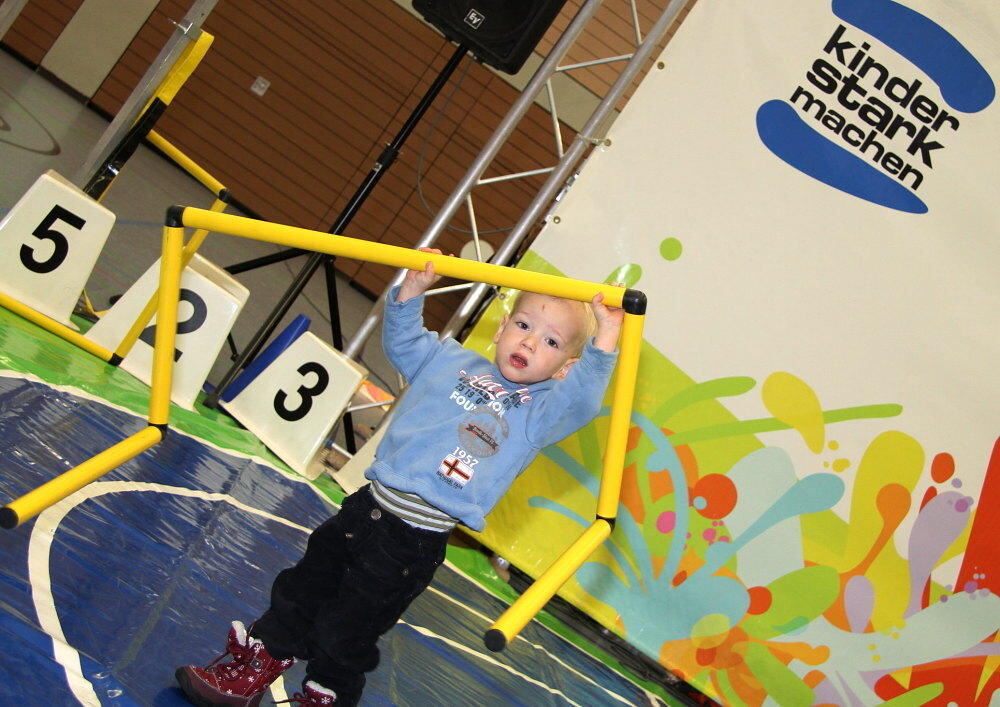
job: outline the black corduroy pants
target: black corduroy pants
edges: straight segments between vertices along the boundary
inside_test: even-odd
[[[275,658],[294,657],[307,660],[306,677],[338,693],[337,704],[356,704],[365,683],[364,673],[374,669],[379,661],[378,639],[398,621],[409,604],[429,585],[438,566],[443,562],[449,533],[419,530],[379,506],[366,486],[346,498],[339,513],[320,525],[309,537],[304,557],[294,566],[279,573],[272,586],[270,608],[252,626],[250,634],[261,640]]]

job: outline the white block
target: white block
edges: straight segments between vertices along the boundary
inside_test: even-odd
[[[105,244],[116,216],[52,169],[39,177],[0,223],[0,290],[12,298],[61,323],[76,328],[70,321],[70,316]]]
[[[330,473],[331,477],[348,493],[353,493],[369,482],[364,475],[367,470],[375,461],[375,452],[387,429],[387,425],[383,424],[357,451],[341,468]]]
[[[248,290],[220,268],[196,254],[182,273],[171,400],[185,408],[191,409],[238,315],[249,296]],[[158,286],[159,266],[158,260],[128,290],[86,334],[88,338],[110,350],[116,349]],[[156,315],[123,361],[121,367],[147,384],[151,383],[152,362]]]
[[[347,407],[366,374],[364,369],[310,332],[306,332],[284,351],[234,398],[222,406],[295,471],[310,478],[318,476],[317,466],[310,467],[310,463]]]

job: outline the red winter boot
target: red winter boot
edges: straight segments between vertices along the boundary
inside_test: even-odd
[[[175,676],[185,695],[192,703],[205,707],[257,707],[269,685],[294,663],[294,658],[279,660],[270,655],[260,640],[250,637],[241,621],[234,621],[228,635],[227,652],[217,658],[207,667],[184,666],[176,670]],[[233,661],[215,665],[228,655],[232,655]]]
[[[274,704],[287,703],[296,703],[301,707],[320,707],[337,703],[337,697],[335,692],[323,687],[316,683],[310,681],[303,683],[303,693],[296,692],[290,699],[279,702]]]

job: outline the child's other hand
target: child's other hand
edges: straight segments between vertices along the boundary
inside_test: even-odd
[[[599,349],[609,352],[614,352],[624,317],[624,309],[617,307],[611,307],[603,304],[604,297],[603,293],[597,293],[590,303],[597,323],[597,332],[595,336],[595,346]],[[611,283],[615,287],[623,287],[624,283]]]
[[[435,273],[434,264],[428,260],[422,270],[408,270],[395,299],[399,302],[404,302],[412,298],[423,295],[441,276]],[[438,249],[422,247],[418,250],[423,252],[441,255],[442,251]]]

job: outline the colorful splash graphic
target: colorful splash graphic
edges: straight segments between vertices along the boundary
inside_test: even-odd
[[[956,138],[966,116],[953,115],[952,110],[971,115],[989,106],[995,98],[995,84],[982,65],[953,35],[932,20],[892,0],[832,0],[832,12],[841,21],[819,45],[821,51],[805,72],[803,83],[791,90],[787,100],[770,100],[761,105],[755,117],[760,140],[776,156],[799,171],[834,188],[873,203],[909,213],[926,213],[929,209],[919,191],[935,167],[948,160],[947,147]],[[894,73],[899,56],[906,60],[907,70]]]
[[[743,375],[695,383],[652,347],[645,346],[629,443],[619,513],[612,539],[583,566],[563,595],[696,687],[724,703],[736,705],[989,705],[999,683],[1000,643],[993,642],[1000,625],[1000,602],[993,591],[1000,563],[990,551],[1000,503],[1000,439],[993,450],[979,501],[963,490],[962,473],[979,479],[982,469],[958,469],[947,451],[929,452],[909,434],[885,428],[903,409],[890,401],[827,410],[807,380],[779,370],[758,381]],[[577,435],[547,449],[503,503],[512,520],[523,528],[528,516],[548,518],[547,537],[575,537],[589,524],[597,494],[607,419],[604,414]],[[837,438],[838,424],[876,422],[879,430],[853,459]],[[737,420],[722,401],[757,395],[762,416]],[[521,266],[555,273],[548,263],[530,253]],[[503,549],[516,565],[525,548]],[[793,462],[790,444],[801,445],[806,455]],[[781,433],[780,446],[768,444],[771,433]],[[486,534],[487,543],[495,547],[504,541]],[[545,512],[525,515],[524,504]],[[476,332],[490,329],[488,316]]]

